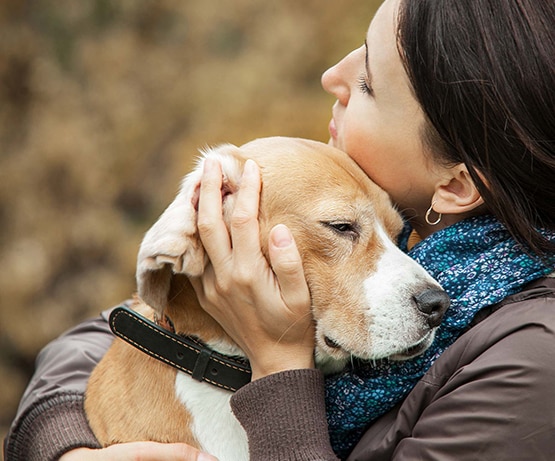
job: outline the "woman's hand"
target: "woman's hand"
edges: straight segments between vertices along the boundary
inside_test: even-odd
[[[198,219],[199,234],[211,263],[201,278],[192,281],[203,308],[214,317],[245,352],[249,358],[253,372],[253,379],[283,370],[313,367],[314,333],[313,321],[310,311],[310,298],[302,267],[302,263],[291,233],[285,226],[279,225],[272,229],[269,239],[269,255],[271,268],[261,251],[258,222],[258,212],[261,183],[258,167],[251,159],[246,162],[240,187],[232,214],[230,233],[227,229],[222,217],[222,174],[220,164],[212,159],[206,159],[200,191]]]
[[[99,449],[79,448],[71,450],[60,457],[58,461],[134,461],[138,459],[145,461],[217,461],[217,459],[190,446],[182,443],[174,443],[138,442],[115,444],[103,449]]]

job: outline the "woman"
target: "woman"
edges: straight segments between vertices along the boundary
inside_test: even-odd
[[[323,87],[337,98],[330,127],[331,143],[347,152],[389,194],[422,240],[409,253],[436,277],[452,297],[452,305],[436,341],[425,355],[408,362],[381,362],[371,366],[362,364],[327,381],[313,367],[308,293],[293,238],[284,226],[276,226],[270,237],[271,270],[258,249],[256,219],[260,181],[256,168],[245,172],[230,237],[220,220],[220,166],[207,162],[200,195],[199,226],[212,268],[195,286],[204,306],[249,354],[254,380],[232,397],[233,410],[248,432],[252,459],[337,459],[326,434],[329,421],[334,451],[351,460],[412,459],[550,459],[555,451],[555,363],[549,350],[555,338],[555,280],[547,277],[555,268],[555,194],[551,185],[555,172],[555,35],[555,3],[526,0],[386,0],[371,23],[364,44],[323,75]],[[108,450],[79,449],[67,452],[61,459],[110,459]],[[72,446],[94,446],[94,440],[75,437]]]

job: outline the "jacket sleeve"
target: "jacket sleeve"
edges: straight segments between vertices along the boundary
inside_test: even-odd
[[[99,317],[86,321],[67,332],[43,348],[37,357],[34,375],[29,383],[21,400],[16,417],[4,443],[4,453],[6,461],[21,461],[56,460],[64,453],[74,448],[81,447],[99,448],[99,444],[90,429],[83,408],[84,394],[90,373],[106,352],[114,339],[107,322],[108,310]]]
[[[321,371],[310,369],[281,372],[252,382],[235,393],[231,399],[232,410],[246,431],[249,441],[250,461],[287,460],[300,460],[304,461],[315,460],[337,460],[329,442],[324,399],[324,379]]]

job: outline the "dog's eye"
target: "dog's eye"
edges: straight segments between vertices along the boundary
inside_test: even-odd
[[[342,236],[354,240],[358,239],[359,235],[359,230],[357,224],[352,222],[346,221],[322,221],[322,224]]]

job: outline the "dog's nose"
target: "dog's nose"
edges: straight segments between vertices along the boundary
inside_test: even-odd
[[[420,293],[414,296],[414,297],[418,310],[427,316],[428,325],[432,328],[439,326],[445,312],[449,306],[450,300],[446,292],[440,289],[426,289]]]

